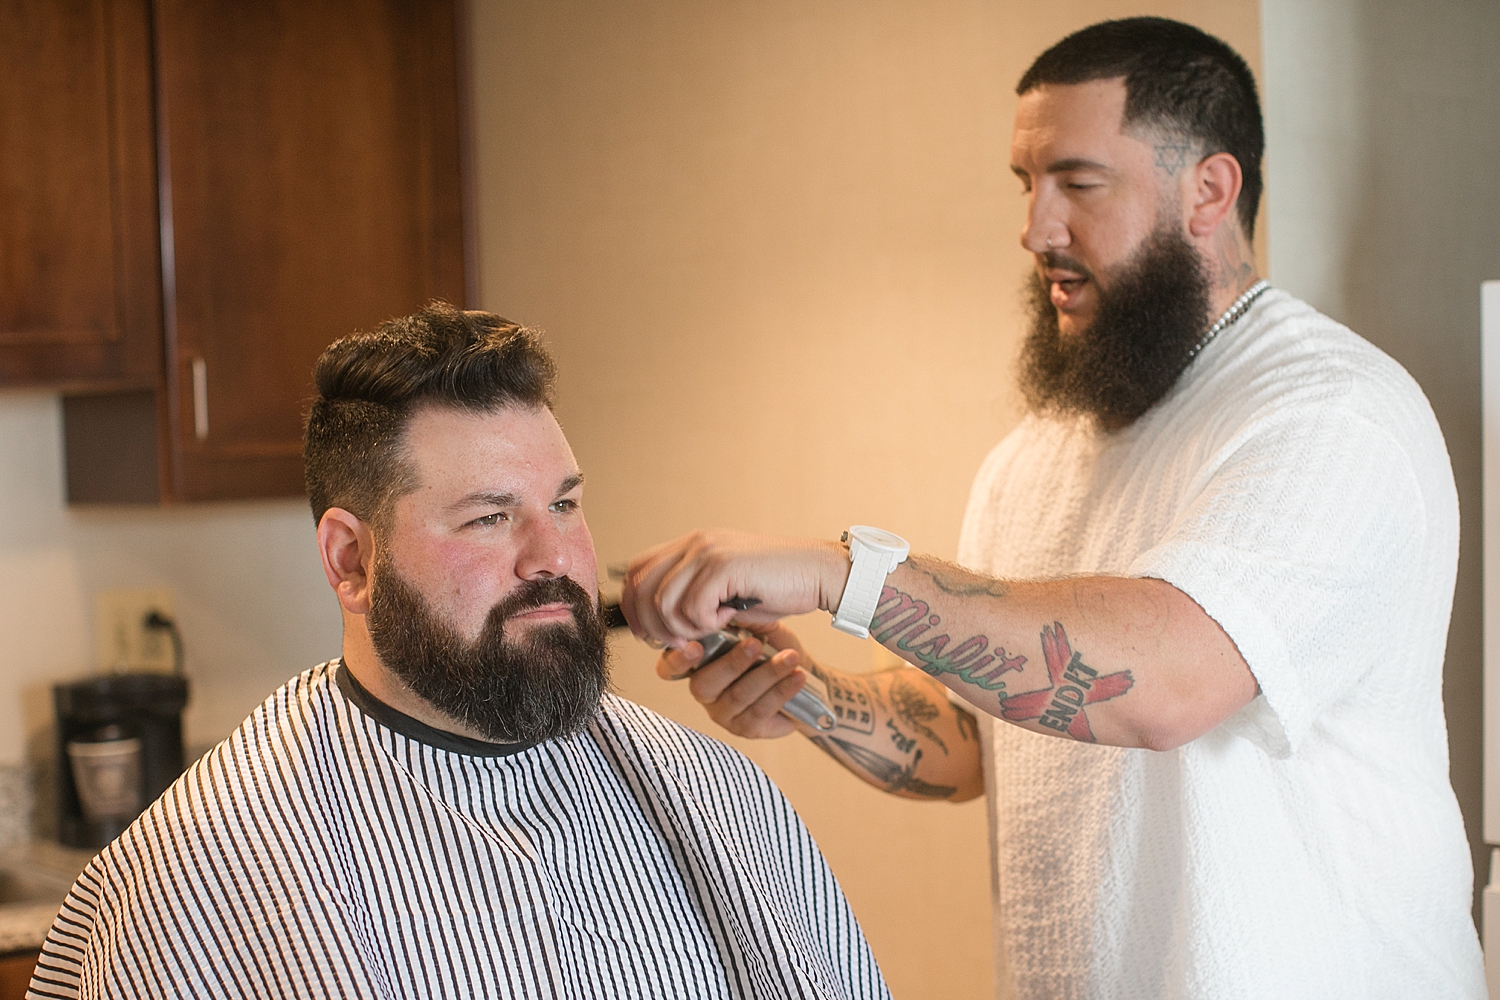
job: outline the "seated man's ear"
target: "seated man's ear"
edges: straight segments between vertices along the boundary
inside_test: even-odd
[[[343,608],[352,614],[363,615],[369,611],[370,568],[373,557],[373,538],[368,525],[357,516],[341,508],[334,507],[327,510],[320,520],[317,531],[318,545],[325,573]]]

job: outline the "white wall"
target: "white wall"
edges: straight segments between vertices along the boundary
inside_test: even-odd
[[[184,719],[189,746],[219,741],[283,679],[339,652],[339,610],[318,564],[310,514],[304,501],[210,504],[178,508],[69,508],[64,502],[59,401],[54,394],[0,391],[0,766],[20,764],[29,755],[47,759],[46,731],[52,717],[51,685],[93,672],[93,595],[105,588],[169,586],[175,591],[177,617],[184,635],[192,701]]]
[[[1262,0],[1269,173],[1270,280],[1356,330],[1402,363],[1422,385],[1443,428],[1455,474],[1463,520],[1459,574],[1445,668],[1445,707],[1449,727],[1451,775],[1468,827],[1480,886],[1489,872],[1481,837],[1481,674],[1479,282],[1500,277],[1500,113],[1500,5],[1490,0],[1319,0]]]

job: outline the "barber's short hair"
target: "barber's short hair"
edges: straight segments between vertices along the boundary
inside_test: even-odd
[[[1122,125],[1141,125],[1193,141],[1202,157],[1225,151],[1238,161],[1244,178],[1237,209],[1246,238],[1251,238],[1262,189],[1261,163],[1264,150],[1263,122],[1254,77],[1244,60],[1228,44],[1190,25],[1154,16],[1100,22],[1066,37],[1039,56],[1022,77],[1015,92],[1020,96],[1042,85],[1065,85],[1123,77],[1127,95]]]
[[[306,486],[315,522],[331,507],[340,507],[373,524],[381,524],[395,500],[416,487],[415,472],[402,450],[409,419],[419,408],[430,405],[481,413],[504,407],[552,408],[555,365],[534,331],[490,313],[460,310],[444,302],[434,302],[412,315],[386,321],[371,331],[340,338],[327,348],[314,366],[316,393],[306,420],[303,449]]]

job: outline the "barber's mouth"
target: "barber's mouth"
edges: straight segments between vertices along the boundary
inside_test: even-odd
[[[1080,303],[1084,286],[1088,283],[1086,278],[1055,278],[1050,281],[1050,300],[1054,307],[1061,311],[1068,311],[1077,307]]]
[[[543,622],[568,619],[572,617],[572,609],[569,604],[561,602],[537,606],[517,612],[510,616],[510,620],[526,622]]]

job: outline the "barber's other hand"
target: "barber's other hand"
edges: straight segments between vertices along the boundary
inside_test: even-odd
[[[805,654],[795,634],[779,624],[757,628],[760,638],[748,638],[711,663],[692,672],[702,657],[702,645],[692,641],[680,650],[664,650],[656,665],[657,674],[666,680],[679,680],[687,676],[690,692],[706,708],[711,719],[735,735],[750,738],[773,738],[787,735],[799,728],[780,710],[806,684]],[[766,644],[779,651],[769,660],[757,665],[755,661]]]
[[[648,550],[631,560],[622,591],[621,608],[636,637],[678,646],[722,627],[732,618],[745,625],[765,625],[787,615],[830,609],[839,601],[849,572],[848,552],[837,542],[752,535],[739,532],[714,530],[695,532]],[[751,610],[737,611],[726,603],[736,598],[758,601]]]

